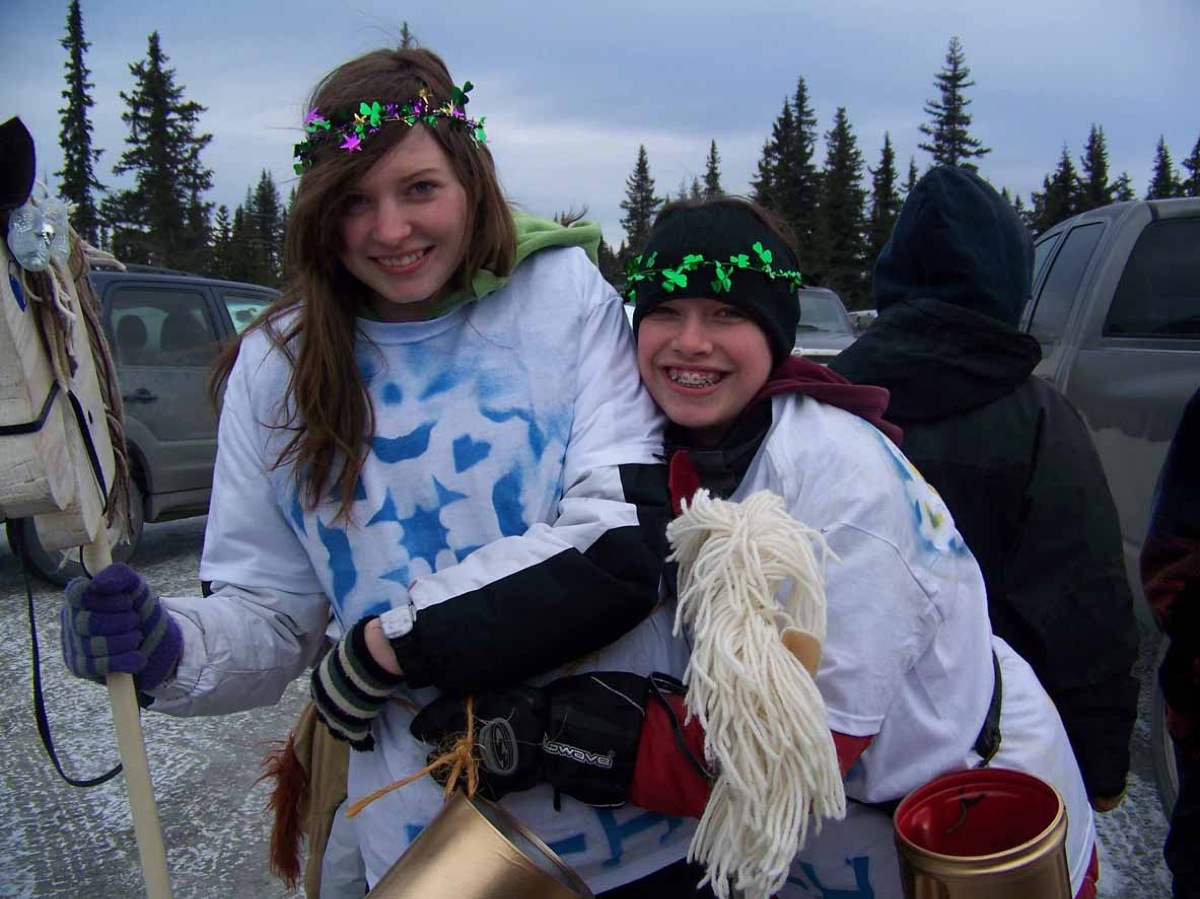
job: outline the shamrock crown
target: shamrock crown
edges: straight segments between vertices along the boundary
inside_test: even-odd
[[[636,302],[638,283],[661,278],[660,287],[668,293],[688,287],[688,273],[710,265],[715,273],[710,285],[714,293],[729,292],[732,288],[732,274],[741,271],[758,272],[771,280],[782,279],[790,283],[793,288],[799,288],[803,282],[801,272],[793,270],[778,270],[773,267],[773,253],[764,247],[760,241],[756,241],[751,248],[754,258],[745,253],[732,255],[726,260],[711,260],[700,254],[686,254],[676,267],[656,267],[657,251],[646,255],[639,254],[627,264],[624,296],[632,302]]]
[[[321,145],[334,140],[339,141],[339,148],[350,153],[361,151],[361,144],[368,137],[378,132],[388,123],[403,122],[411,127],[418,123],[434,125],[438,119],[444,119],[467,130],[470,137],[477,144],[485,143],[484,116],[477,120],[466,117],[465,110],[473,84],[467,80],[461,88],[452,87],[450,98],[437,106],[427,88],[422,88],[416,98],[406,103],[382,102],[361,102],[358,111],[351,117],[339,116],[326,118],[315,106],[304,118],[305,139],[296,144],[294,150],[294,171],[299,175],[314,164],[316,154]]]

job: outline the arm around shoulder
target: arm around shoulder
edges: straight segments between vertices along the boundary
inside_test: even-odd
[[[580,255],[566,274],[575,284],[581,317],[570,339],[575,352],[564,354],[562,377],[573,383],[572,416],[560,466],[561,495],[553,521],[533,523],[523,535],[483,546],[457,567],[417,580],[411,588],[415,618],[398,635],[385,614],[383,621],[410,684],[459,693],[511,683],[550,670],[606,646],[641,622],[657,604],[668,511],[665,467],[660,460],[662,419],[638,379],[632,338],[616,293]]]

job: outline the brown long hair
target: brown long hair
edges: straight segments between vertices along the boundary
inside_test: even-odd
[[[246,333],[262,328],[292,367],[282,405],[289,410],[283,426],[293,433],[274,465],[291,462],[306,506],[313,509],[331,485],[340,497],[339,518],[348,517],[374,425],[374,413],[355,358],[356,318],[368,298],[368,289],[342,266],[341,218],[347,194],[367,170],[410,134],[411,126],[392,122],[363,142],[360,153],[340,152],[335,141],[326,141],[302,175],[288,217],[284,251],[287,280],[284,293]],[[440,121],[428,129],[446,154],[467,196],[467,233],[464,257],[447,285],[451,291],[466,289],[480,268],[505,276],[511,269],[515,253],[515,225],[487,147],[475,143],[465,129]],[[437,101],[449,98],[453,83],[444,62],[430,50],[422,49],[376,50],[342,64],[316,85],[306,109],[319,108],[324,115],[350,118],[362,102],[408,102],[426,88]],[[218,358],[210,387],[216,403],[240,349],[241,337]],[[294,312],[296,317],[284,327],[281,320]]]

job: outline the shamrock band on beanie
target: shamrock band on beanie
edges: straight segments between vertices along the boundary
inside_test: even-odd
[[[668,209],[655,223],[643,252],[627,265],[625,296],[635,304],[633,323],[635,334],[642,318],[658,305],[676,298],[708,298],[731,305],[748,315],[766,334],[775,366],[787,358],[793,349],[799,317],[797,290],[802,280],[793,253],[779,236],[743,202],[721,201],[695,206],[683,205]]]

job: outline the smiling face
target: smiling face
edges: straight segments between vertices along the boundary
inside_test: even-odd
[[[733,306],[706,298],[671,299],[652,308],[641,320],[636,343],[640,376],[656,402],[672,422],[690,430],[698,445],[715,445],[751,400],[765,384],[772,368],[772,358],[766,335],[753,320]]]
[[[370,290],[370,312],[382,321],[413,321],[425,318],[443,295],[445,287],[462,262],[467,241],[468,203],[466,191],[455,175],[449,158],[424,126],[417,126],[362,176],[352,187],[341,214],[341,261],[345,268]]]

